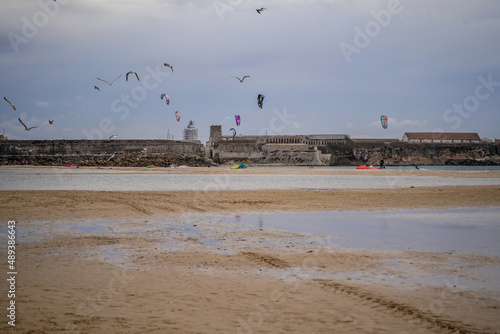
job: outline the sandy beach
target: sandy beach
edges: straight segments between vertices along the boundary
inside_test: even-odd
[[[335,247],[333,241],[322,235],[302,234],[277,230],[259,230],[242,228],[232,221],[213,217],[230,217],[252,213],[334,211],[373,211],[407,209],[500,208],[500,185],[370,189],[369,183],[365,189],[216,191],[81,191],[44,190],[0,191],[0,216],[5,225],[10,220],[16,220],[16,327],[10,326],[5,315],[0,330],[11,333],[500,333],[500,286],[497,274],[500,264],[500,257],[458,252],[401,251]],[[156,169],[153,173],[215,174],[236,173],[305,175],[314,174],[359,175],[360,171],[343,169],[300,169],[260,168],[236,171],[220,168],[180,168],[176,169]],[[500,171],[459,171],[387,170],[360,172],[364,174],[378,172],[384,175],[472,178],[500,178]],[[119,169],[124,172],[152,172],[148,169]],[[7,234],[2,232],[1,245],[7,245]],[[0,288],[7,293],[9,287],[3,279]],[[2,260],[2,272],[8,272],[7,264]],[[2,305],[7,305],[2,292]],[[206,247],[215,243],[218,248]]]

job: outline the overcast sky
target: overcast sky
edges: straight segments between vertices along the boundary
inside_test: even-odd
[[[10,139],[99,139],[116,134],[118,139],[166,139],[168,130],[176,139],[181,139],[184,128],[193,120],[203,143],[208,139],[210,125],[220,124],[225,135],[232,135],[231,127],[239,134],[348,134],[355,138],[401,138],[404,132],[477,132],[481,137],[500,138],[500,0],[322,0],[208,0],[204,1],[130,0],[1,0],[0,5],[0,130]],[[388,115],[388,129],[382,129],[380,115]],[[263,109],[257,107],[258,93],[265,95]],[[141,81],[132,76],[125,80],[127,71],[136,71]],[[121,74],[111,87],[97,78],[112,81]],[[170,96],[170,105],[159,97],[164,93]],[[29,127],[39,126],[26,132],[18,117]],[[241,115],[241,126],[235,124],[235,114]],[[15,112],[2,97],[17,105]],[[242,84],[232,76],[241,77],[249,75]],[[181,113],[180,123],[175,120],[175,110]],[[174,72],[165,67],[164,63],[172,64]],[[258,15],[256,8],[267,8]]]

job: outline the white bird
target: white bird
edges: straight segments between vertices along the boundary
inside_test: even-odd
[[[111,136],[110,136],[108,140],[108,141],[112,141],[110,140],[114,138],[118,136],[115,134]]]
[[[126,75],[126,81],[128,81],[128,78],[129,74],[135,74],[136,77],[138,81],[140,81],[139,77],[137,73],[132,71],[129,71]]]
[[[172,72],[174,71],[173,68],[174,67],[166,63],[164,63],[164,67],[165,66],[170,68]]]
[[[260,15],[261,13],[261,11],[266,10],[268,9],[264,8],[259,8],[261,9],[256,9],[256,10]]]
[[[10,106],[15,110],[16,110],[15,104],[14,106],[5,96],[4,99],[9,105]]]
[[[110,83],[108,81],[98,78],[97,79],[104,82],[108,83],[109,86],[112,86],[113,83],[123,75],[120,74],[119,76]]]
[[[34,128],[37,128],[37,126],[32,127],[28,128],[22,121],[19,117],[18,119],[20,122],[24,127],[26,131],[29,131]]]
[[[233,76],[232,77],[237,79],[241,82],[239,83],[243,83],[244,79],[248,77],[251,77],[249,76],[243,76],[243,78],[241,79],[237,77]]]

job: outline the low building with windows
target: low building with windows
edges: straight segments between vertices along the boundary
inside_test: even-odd
[[[417,143],[481,143],[481,139],[477,133],[464,133],[442,132],[405,132],[402,138],[402,142]]]

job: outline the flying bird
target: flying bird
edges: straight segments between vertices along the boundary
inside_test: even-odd
[[[108,83],[109,86],[112,86],[113,83],[123,75],[120,74],[119,76],[110,83],[108,81],[98,78],[97,79],[104,82]]]
[[[32,127],[28,128],[22,121],[20,118],[18,118],[19,122],[23,125],[26,131],[29,131],[34,128],[37,128],[37,126]]]
[[[174,67],[166,63],[164,63],[164,67],[165,66],[170,68],[172,72],[174,71],[173,68]]]
[[[55,120],[49,120],[49,122],[48,120],[49,124],[51,124],[52,125],[54,121]]]
[[[232,77],[237,79],[241,82],[239,83],[243,83],[244,79],[248,77],[251,77],[249,76],[243,76],[243,78],[241,79],[237,77],[233,76]]]
[[[132,71],[129,71],[126,75],[126,81],[128,81],[128,78],[129,74],[135,74],[136,77],[138,81],[140,81],[139,77],[137,73]]]
[[[113,135],[111,135],[108,140],[108,141],[112,141],[110,140],[114,138],[118,136],[115,134]]]
[[[261,13],[261,11],[266,10],[268,9],[264,8],[259,8],[261,9],[256,9],[256,10],[260,15]]]
[[[14,106],[5,96],[4,99],[9,105],[11,107],[15,110],[16,110],[15,104]]]
[[[95,86],[94,85],[94,89],[98,90],[99,91],[100,91],[99,87]]]

